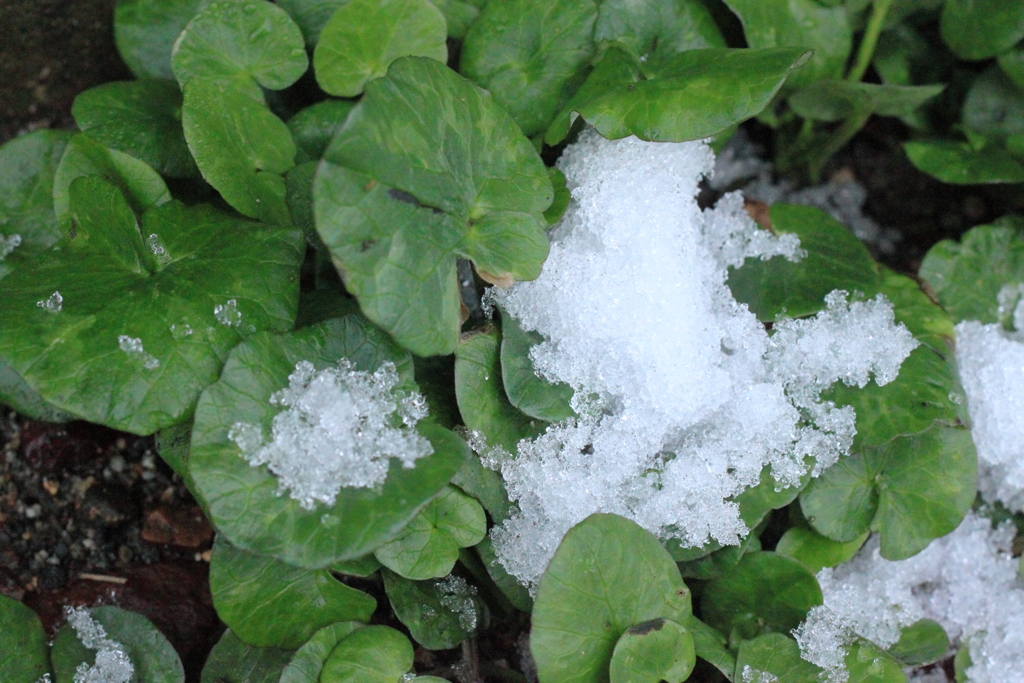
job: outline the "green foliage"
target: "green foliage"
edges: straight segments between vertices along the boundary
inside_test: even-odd
[[[34,683],[50,670],[49,657],[49,649],[46,635],[38,618],[33,611],[16,600],[0,594],[0,679],[12,683]]]
[[[663,680],[669,683],[680,683],[687,679],[693,668],[696,659],[692,635],[680,624],[669,619],[659,618],[629,627],[616,642],[611,659],[609,674],[611,683],[658,683]]]
[[[434,453],[418,460],[412,469],[393,461],[386,482],[378,489],[343,488],[333,506],[307,510],[288,495],[278,495],[278,480],[264,467],[253,467],[241,457],[239,448],[227,435],[236,421],[260,426],[267,434],[276,411],[269,396],[288,384],[288,376],[302,359],[324,368],[346,357],[357,370],[374,371],[385,361],[394,362],[405,388],[413,388],[411,358],[381,332],[357,315],[306,327],[287,335],[259,334],[233,349],[217,382],[206,389],[197,404],[188,469],[196,484],[196,492],[219,531],[236,547],[271,556],[298,567],[321,568],[338,561],[360,558],[398,535],[426,503],[444,487],[468,456],[468,446],[451,432],[426,421],[416,427],[432,444]]]
[[[904,628],[897,643],[893,644],[888,650],[889,654],[906,666],[920,666],[932,663],[942,658],[949,649],[950,643],[947,634],[940,624],[930,619],[922,619]]]
[[[775,552],[798,560],[810,571],[815,574],[823,568],[836,566],[851,559],[861,547],[869,535],[866,531],[849,542],[838,542],[826,537],[807,527],[795,526],[785,532],[776,545]]]
[[[413,667],[413,647],[400,632],[386,626],[368,626],[355,632],[340,642],[333,650],[324,664],[320,678],[321,683],[394,683]]]
[[[248,644],[263,647],[270,646],[293,650],[304,643],[319,629],[335,622],[350,621],[367,622],[377,607],[373,597],[333,579],[329,570],[306,570],[292,567],[274,559],[237,549],[218,539],[210,565],[210,588],[218,615],[238,637]]]
[[[130,683],[184,683],[185,675],[181,661],[169,641],[142,615],[110,606],[90,608],[89,614],[104,630],[108,638],[122,646],[122,650],[131,662],[134,670]],[[76,677],[76,669],[82,664],[93,666],[97,653],[83,644],[75,631],[69,624],[65,624],[54,638],[51,655],[55,683],[71,683]]]
[[[342,640],[364,626],[357,622],[347,621],[329,625],[318,630],[296,651],[282,671],[279,679],[279,683],[317,683],[324,664],[332,651]]]
[[[385,568],[381,574],[390,604],[399,620],[407,627],[414,640],[422,646],[431,650],[453,649],[476,632],[476,624],[472,624],[446,604],[445,596],[436,580],[420,581],[409,580]],[[470,605],[478,612],[481,604],[478,599],[470,597]]]
[[[291,651],[270,647],[263,648],[247,645],[228,628],[210,653],[201,673],[201,683],[277,683],[283,671],[290,661],[293,654]]]
[[[671,558],[656,538],[629,520],[611,514],[594,514],[570,530],[563,539],[540,582],[533,611],[530,645],[541,680],[592,682],[606,680],[616,643],[627,629],[660,618],[683,624],[691,612],[690,593]]]

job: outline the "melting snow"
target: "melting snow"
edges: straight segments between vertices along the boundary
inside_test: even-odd
[[[127,335],[120,335],[118,338],[119,348],[124,352],[140,361],[144,368],[151,370],[160,367],[160,362],[157,358],[145,351],[141,339],[137,338],[133,338]]]
[[[4,260],[12,252],[22,243],[22,237],[18,234],[13,234],[6,237],[0,234],[0,261]]]
[[[239,327],[242,321],[242,314],[237,307],[237,299],[231,298],[224,304],[217,304],[214,308],[214,315],[220,324],[229,327]]]
[[[59,291],[55,291],[47,298],[36,302],[36,305],[46,311],[52,313],[58,313],[62,310],[63,298]]]
[[[74,683],[126,683],[131,680],[134,674],[134,667],[121,644],[108,638],[104,628],[84,608],[66,608],[67,621],[75,631],[82,644],[88,649],[97,650],[93,666],[83,663],[79,664],[73,678]]]

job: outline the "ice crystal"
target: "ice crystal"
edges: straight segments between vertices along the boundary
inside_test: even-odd
[[[145,351],[141,339],[131,337],[127,335],[120,335],[118,338],[119,348],[130,356],[139,360],[145,369],[153,370],[160,366],[160,362],[157,358]]]
[[[59,291],[55,291],[47,298],[36,302],[36,305],[46,311],[52,313],[58,313],[62,310],[63,302],[63,298]]]
[[[22,244],[22,237],[18,234],[13,234],[6,237],[0,234],[0,261],[2,261],[19,246]]]
[[[237,327],[241,325],[242,319],[242,313],[238,310],[237,303],[237,299],[233,298],[228,300],[225,304],[217,304],[214,308],[214,315],[218,322],[223,325],[229,327]]]
[[[82,644],[87,648],[97,651],[93,666],[84,663],[79,664],[73,677],[74,683],[126,683],[132,679],[134,672],[134,667],[121,644],[108,638],[105,629],[83,608],[66,608],[67,621],[75,631]]]
[[[240,421],[233,425],[228,436],[239,448],[243,457],[253,466],[266,465],[279,480],[281,492],[286,491],[306,509],[313,509],[318,502],[331,506],[343,487],[372,488],[382,483],[387,475],[390,458],[397,458],[404,467],[413,467],[416,460],[433,452],[431,444],[413,428],[427,413],[425,401],[417,392],[406,393],[398,389],[399,379],[394,363],[386,362],[373,373],[357,370],[344,358],[336,366],[317,370],[311,362],[301,360],[289,376],[289,386],[271,395],[270,403],[284,409],[273,417],[270,442],[265,442],[262,427]]]
[[[458,617],[459,623],[463,630],[471,632],[476,628],[478,620],[477,611],[474,598],[477,592],[476,587],[469,584],[462,578],[454,575],[449,576],[437,582],[436,586],[441,595],[440,602],[443,607]]]

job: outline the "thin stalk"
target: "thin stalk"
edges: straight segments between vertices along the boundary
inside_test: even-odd
[[[844,120],[842,124],[830,133],[824,143],[819,145],[818,149],[809,162],[809,173],[812,184],[819,184],[821,171],[827,161],[845,145],[863,126],[871,116],[870,109],[852,114],[851,116]]]
[[[857,57],[845,80],[852,82],[859,82],[863,77],[871,61],[887,14],[894,0],[874,0],[871,14],[858,50]]]

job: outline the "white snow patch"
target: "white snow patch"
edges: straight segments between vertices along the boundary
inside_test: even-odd
[[[161,362],[155,357],[144,350],[143,344],[140,338],[133,338],[127,335],[119,335],[118,339],[119,347],[122,351],[135,358],[142,363],[143,367],[150,370],[158,368]]]
[[[742,683],[778,683],[778,677],[768,672],[755,669],[746,664],[741,673],[741,679]]]
[[[1024,680],[1024,591],[1018,576],[1018,562],[1009,552],[1015,529],[1009,523],[993,529],[989,520],[970,512],[959,527],[949,535],[935,540],[922,552],[906,560],[888,561],[880,556],[877,537],[873,537],[853,560],[834,569],[825,568],[817,575],[824,597],[824,605],[843,626],[885,648],[898,641],[901,629],[923,618],[930,618],[942,625],[953,642],[969,648],[972,664],[967,673],[971,683],[1014,683]],[[813,653],[805,650],[803,655],[812,662]]]
[[[88,649],[97,650],[93,666],[83,663],[79,664],[73,677],[74,683],[126,683],[131,680],[134,674],[134,667],[121,644],[108,638],[105,629],[83,608],[66,608],[67,621],[75,631],[82,644]]]
[[[47,298],[36,302],[37,306],[50,313],[58,313],[62,310],[63,302],[63,298],[59,291],[55,291]]]
[[[436,586],[441,596],[440,605],[456,616],[462,629],[468,632],[475,631],[478,621],[477,609],[473,598],[477,593],[477,588],[467,583],[463,578],[453,575],[449,576],[436,582]]]
[[[253,466],[266,465],[279,480],[281,493],[286,491],[306,509],[313,509],[319,501],[330,507],[343,487],[371,488],[381,484],[387,476],[390,458],[396,458],[407,468],[413,467],[416,460],[434,452],[431,444],[413,428],[427,413],[425,399],[417,392],[406,393],[395,389],[400,380],[393,363],[385,362],[373,373],[356,370],[348,360],[342,358],[336,366],[317,370],[311,362],[301,360],[289,376],[289,386],[273,394],[269,402],[284,409],[273,417],[271,441],[265,443],[261,426],[242,422],[234,423],[227,436],[240,447],[242,456]]]
[[[0,261],[2,261],[22,243],[22,237],[18,234],[13,234],[6,236],[0,235]]]
[[[227,327],[237,327],[241,325],[242,319],[242,313],[238,310],[237,299],[233,298],[228,300],[225,304],[217,304],[214,308],[214,315],[218,322]]]
[[[810,470],[818,473],[848,451],[854,434],[854,411],[819,401],[819,392],[838,380],[861,387],[872,373],[880,385],[890,380],[916,343],[904,326],[894,324],[891,305],[883,298],[851,302],[844,291],[829,295],[826,309],[810,320],[776,322],[773,337],[746,307],[736,302],[725,283],[728,266],[739,266],[746,258],[798,258],[803,254],[794,236],[775,237],[757,227],[743,209],[740,195],[727,195],[715,208],[701,211],[695,201],[698,180],[712,169],[713,155],[705,143],[644,143],[633,138],[610,142],[589,131],[559,161],[573,196],[564,219],[553,229],[551,251],[540,278],[494,294],[497,301],[528,330],[540,331],[546,341],[534,348],[532,358],[538,375],[573,386],[578,419],[555,425],[535,440],[520,442],[517,457],[491,451],[488,464],[500,470],[519,511],[491,533],[497,554],[505,568],[527,585],[536,582],[566,531],[594,511],[613,512],[631,519],[664,539],[677,538],[686,546],[699,546],[711,539],[735,545],[748,533],[731,498],[756,482],[766,464],[781,486],[794,485]]]

